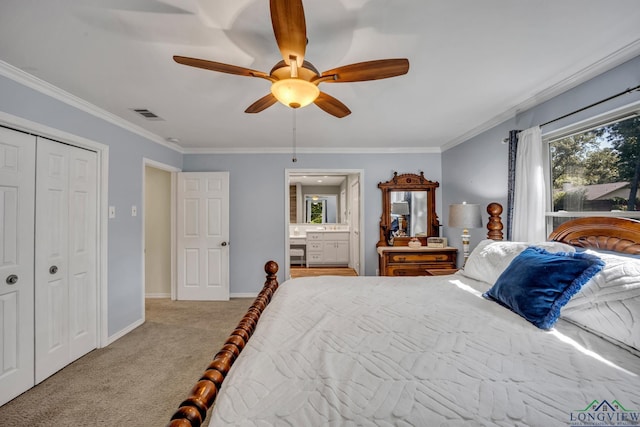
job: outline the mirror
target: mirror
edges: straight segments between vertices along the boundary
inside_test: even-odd
[[[427,180],[421,171],[420,175],[412,174],[405,174],[399,175],[395,172],[393,178],[387,182],[379,183],[378,187],[382,190],[382,214],[380,224],[380,239],[377,246],[398,245],[402,246],[407,245],[409,240],[414,237],[418,238],[422,244],[426,246],[426,238],[430,236],[439,236],[439,221],[435,209],[435,191],[440,183]]]
[[[418,237],[427,235],[426,219],[427,213],[427,191],[391,191],[390,196],[391,207],[390,212],[391,230],[397,232],[396,236],[401,236]]]
[[[343,224],[347,222],[347,175],[325,173],[319,174],[308,173],[304,174],[290,174],[289,179],[289,224]]]
[[[305,195],[305,222],[313,224],[337,223],[337,195]]]

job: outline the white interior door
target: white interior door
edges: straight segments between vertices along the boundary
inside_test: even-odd
[[[36,214],[35,287],[35,378],[38,383],[79,357],[94,349],[97,343],[97,286],[96,265],[97,235],[96,231],[97,209],[96,153],[39,138],[37,146]]]
[[[229,300],[229,172],[190,172],[188,173],[178,173],[177,208],[177,300]]]
[[[33,267],[34,259],[33,232],[35,189],[35,137],[0,127],[0,334],[0,405],[4,404],[34,385],[34,344],[33,340],[34,320],[34,286]]]
[[[70,359],[67,363],[77,359],[97,347],[97,315],[98,311],[97,298],[97,177],[97,156],[95,152],[78,148],[70,147],[69,218],[68,252],[69,260],[69,327]]]

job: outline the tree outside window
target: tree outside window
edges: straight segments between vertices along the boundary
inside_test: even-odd
[[[640,173],[640,118],[633,117],[550,142],[553,211],[581,212],[586,211],[640,211],[638,192]]]

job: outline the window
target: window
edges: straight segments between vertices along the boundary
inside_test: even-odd
[[[584,216],[601,215],[640,218],[640,194],[638,190],[640,174],[640,117],[626,115],[610,119],[604,123],[587,125],[570,133],[545,138],[549,145],[550,171],[550,193],[549,202],[550,208],[547,213],[549,227],[555,227],[568,219]]]
[[[325,217],[326,204],[326,200],[320,200],[316,201],[309,201],[309,223],[320,224],[326,222]]]

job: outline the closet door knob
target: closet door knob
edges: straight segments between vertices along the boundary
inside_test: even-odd
[[[49,273],[52,274],[56,274],[58,270],[58,267],[54,265],[49,268]]]
[[[18,280],[18,276],[14,274],[10,275],[6,278],[6,283],[10,285],[16,284]]]
[[[227,246],[227,242],[222,242],[221,245],[222,246],[224,247]]]

